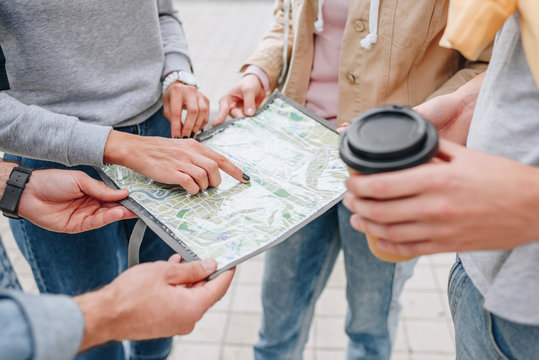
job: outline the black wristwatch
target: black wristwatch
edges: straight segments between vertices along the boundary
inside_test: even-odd
[[[6,187],[0,203],[0,208],[4,216],[14,219],[22,219],[18,214],[18,208],[21,196],[30,177],[32,172],[31,168],[20,165],[12,169],[9,178],[6,183]]]

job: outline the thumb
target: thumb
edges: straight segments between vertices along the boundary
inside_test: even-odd
[[[127,197],[129,194],[128,190],[119,190],[113,189],[104,184],[103,182],[96,180],[81,172],[77,172],[75,176],[77,183],[79,187],[80,191],[90,196],[99,200],[109,202],[113,202],[121,200]]]
[[[182,261],[182,256],[176,253],[177,254],[173,254],[168,260],[168,262],[180,264]]]
[[[206,260],[179,264],[168,263],[171,265],[167,269],[165,276],[169,284],[178,285],[195,283],[206,279],[210,275],[216,271],[217,267],[217,262],[213,259],[204,259]]]

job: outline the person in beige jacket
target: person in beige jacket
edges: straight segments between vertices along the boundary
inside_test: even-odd
[[[280,88],[284,94],[337,125],[349,122],[366,109],[388,103],[415,106],[430,98],[452,92],[485,70],[489,56],[488,51],[476,62],[467,61],[458,52],[438,46],[446,24],[448,8],[448,0],[277,0],[271,27],[253,55],[243,65],[244,76],[234,88],[220,100],[220,111],[213,124],[223,122],[228,114],[234,117],[252,115],[270,91]],[[339,252],[343,250],[346,270],[348,310],[346,318],[346,332],[349,338],[347,359],[389,359],[396,332],[400,304],[398,300],[405,281],[411,276],[415,260],[393,265],[378,259],[370,253],[363,234],[353,229],[350,224],[350,212],[339,204],[267,253],[262,294],[263,316],[259,340],[255,346],[255,359],[301,359],[308,335],[316,302],[325,286]],[[442,129],[444,124],[434,124]]]

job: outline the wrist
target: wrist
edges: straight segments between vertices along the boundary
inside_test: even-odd
[[[118,311],[114,305],[114,298],[108,290],[108,286],[100,290],[84,294],[73,298],[81,310],[85,321],[83,339],[78,352],[81,352],[97,345],[105,343],[114,340],[122,340],[113,332],[117,326]]]
[[[33,170],[22,165],[12,167],[11,173],[4,185],[4,190],[0,199],[0,208],[4,216],[14,219],[21,219],[18,212],[19,205],[27,184],[30,179]]]
[[[163,96],[170,86],[175,83],[178,82],[184,85],[192,86],[198,89],[198,82],[195,76],[191,72],[185,71],[172,71],[166,75],[163,81],[162,88]]]
[[[245,70],[243,74],[243,78],[249,75],[253,75],[257,78],[265,93],[268,93],[270,90],[270,81],[269,77],[265,71],[261,68],[259,66],[253,65],[249,65]]]
[[[13,168],[15,168],[19,164],[10,162],[3,161],[1,162],[0,171],[0,199],[3,195],[6,187],[7,180],[8,180]]]
[[[39,190],[40,188],[39,184],[41,180],[41,189],[43,189],[43,181],[48,179],[41,179],[42,177],[41,172],[45,170],[32,171],[32,175],[29,180],[21,196],[19,204],[18,212],[19,216],[25,219],[32,221],[32,214],[36,212],[34,207],[35,203],[35,199],[40,198]]]
[[[137,142],[138,136],[113,130],[109,134],[105,146],[103,158],[103,162],[106,164],[113,164],[124,165],[128,156],[134,156],[131,150],[133,142]]]

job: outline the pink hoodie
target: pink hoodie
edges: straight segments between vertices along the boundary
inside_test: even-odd
[[[323,20],[323,30],[320,34],[314,33],[314,46],[313,65],[311,73],[309,86],[306,96],[306,102],[305,106],[310,110],[331,122],[335,124],[337,114],[339,93],[338,86],[340,56],[345,25],[347,20],[348,8],[350,0],[325,0],[322,8]],[[249,66],[244,73],[258,76],[266,91],[269,91],[269,79],[263,70],[256,66]]]

